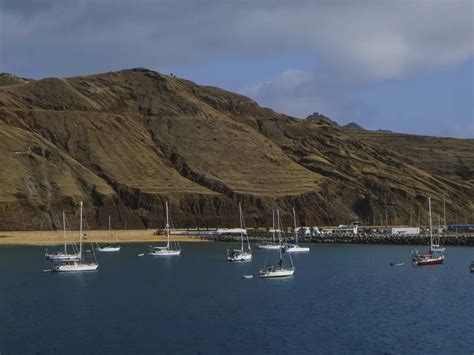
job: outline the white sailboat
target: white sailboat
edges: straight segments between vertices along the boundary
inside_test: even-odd
[[[169,217],[169,213],[168,202],[166,202],[166,227],[167,241],[167,245],[163,247],[154,247],[149,251],[148,255],[155,256],[177,256],[181,254],[181,250],[179,245],[180,244],[176,242],[175,248],[171,245],[170,240],[170,232]]]
[[[282,249],[280,246],[279,251],[279,262],[276,264],[266,265],[262,268],[261,268],[259,272],[260,278],[274,278],[289,277],[293,276],[296,270],[294,266],[291,258],[291,254],[288,254],[291,263],[291,267],[285,267],[283,264],[283,258]],[[280,230],[280,224],[279,211],[277,210],[278,229]],[[278,235],[279,237],[279,243],[281,247],[282,236],[280,231]]]
[[[63,210],[62,218],[63,216],[63,220],[64,242],[64,252],[58,252],[54,254],[49,254],[47,249],[46,248],[45,257],[49,260],[54,262],[67,261],[78,261],[80,258],[79,253],[68,254],[67,249],[67,245],[66,224],[66,220],[65,213]]]
[[[230,261],[239,261],[237,262],[250,261],[252,258],[252,254],[247,232],[245,228],[245,225],[241,207],[241,205],[239,202],[240,227],[241,239],[241,249],[227,250],[227,260]],[[245,235],[247,239],[247,250],[244,250],[244,232],[245,230]]]
[[[79,261],[66,261],[63,263],[54,264],[52,270],[56,272],[71,272],[92,271],[97,270],[99,265],[98,266],[97,262],[87,263],[84,262],[83,243],[83,217],[82,219],[83,211],[83,203],[81,200],[80,205],[80,233],[79,256]]]
[[[102,246],[101,245],[97,245],[96,250],[99,252],[108,252],[106,253],[115,252],[119,252],[121,248],[121,247],[117,245],[113,245],[110,243],[107,244]],[[109,233],[110,239],[112,239],[111,224],[111,218],[109,215],[109,221],[108,219],[109,225],[108,223],[109,229]],[[116,240],[118,243],[118,239],[116,236]]]
[[[277,243],[276,244],[275,235],[277,231],[275,225],[275,212],[273,208],[272,210],[272,241],[270,242],[265,242],[257,245],[258,249],[273,250],[277,250],[281,248],[281,244]]]
[[[285,247],[285,252],[288,253],[296,253],[307,252],[311,251],[309,247],[305,247],[299,246],[298,241],[298,236],[296,224],[296,215],[294,205],[293,207],[294,227],[295,239],[295,243],[288,243]]]

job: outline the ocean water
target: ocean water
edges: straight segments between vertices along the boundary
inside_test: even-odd
[[[474,353],[474,273],[469,273],[468,266],[474,255],[474,248],[448,247],[446,265],[415,267],[410,264],[410,246],[342,245],[311,245],[311,253],[292,256],[297,270],[293,279],[258,279],[258,269],[267,259],[276,260],[276,253],[254,249],[253,262],[231,263],[226,261],[226,249],[235,245],[220,243],[182,243],[182,256],[169,258],[137,257],[137,253],[146,251],[147,245],[123,245],[119,255],[99,255],[100,271],[76,274],[42,273],[48,266],[41,247],[0,247],[0,351],[1,355],[16,354],[219,354],[234,353],[257,354],[370,353]],[[407,263],[401,267],[391,267],[389,263],[400,261]],[[241,275],[254,274],[254,279],[244,280]]]

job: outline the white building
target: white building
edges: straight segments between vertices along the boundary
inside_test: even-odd
[[[388,234],[393,235],[419,235],[420,233],[420,228],[418,227],[389,227],[388,230]]]
[[[321,234],[334,234],[332,233],[343,234],[357,234],[358,232],[358,222],[356,221],[352,221],[350,225],[340,225],[336,227],[327,227],[321,228]]]
[[[216,230],[216,234],[223,235],[233,234],[237,234],[240,235],[241,233],[245,235],[247,234],[247,233],[246,229],[237,228],[229,229],[224,228],[220,228]]]

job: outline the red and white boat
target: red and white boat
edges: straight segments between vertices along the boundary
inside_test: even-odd
[[[420,254],[418,250],[412,250],[412,258],[413,264],[418,266],[429,265],[436,265],[443,264],[445,258],[443,254],[445,248],[440,248],[439,243],[434,245],[433,240],[432,226],[431,205],[431,198],[428,198],[429,206],[429,213],[430,235],[430,248],[428,252]]]

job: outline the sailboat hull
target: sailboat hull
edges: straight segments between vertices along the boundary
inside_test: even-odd
[[[273,269],[269,268],[265,268],[260,270],[260,278],[276,278],[289,277],[293,276],[295,272],[295,268],[281,268]]]
[[[229,253],[228,251],[228,255],[227,260],[229,261],[236,262],[240,262],[251,261],[252,257],[252,254],[249,252],[247,252],[239,250],[234,250]]]
[[[177,256],[181,254],[181,250],[169,250],[159,249],[157,250],[151,251],[150,250],[149,255],[154,256]]]
[[[79,272],[90,271],[94,271],[98,269],[98,264],[92,263],[93,264],[73,263],[71,264],[63,264],[55,265],[52,269],[52,271],[57,272]]]
[[[106,246],[104,247],[98,247],[95,249],[99,252],[109,253],[112,252],[119,252],[121,248],[120,246]]]
[[[414,261],[414,264],[418,266],[431,265],[438,265],[443,264],[444,260],[444,256],[440,256],[438,257],[420,258]]]
[[[65,261],[79,261],[80,259],[79,255],[77,254],[69,254],[59,253],[57,254],[46,254],[46,256],[47,260],[56,262]]]
[[[280,245],[276,244],[261,244],[257,246],[259,249],[270,250],[279,250],[281,248]]]
[[[290,247],[290,245],[286,247],[285,250],[286,253],[305,253],[310,252],[310,248],[308,247],[304,247],[292,245]]]

